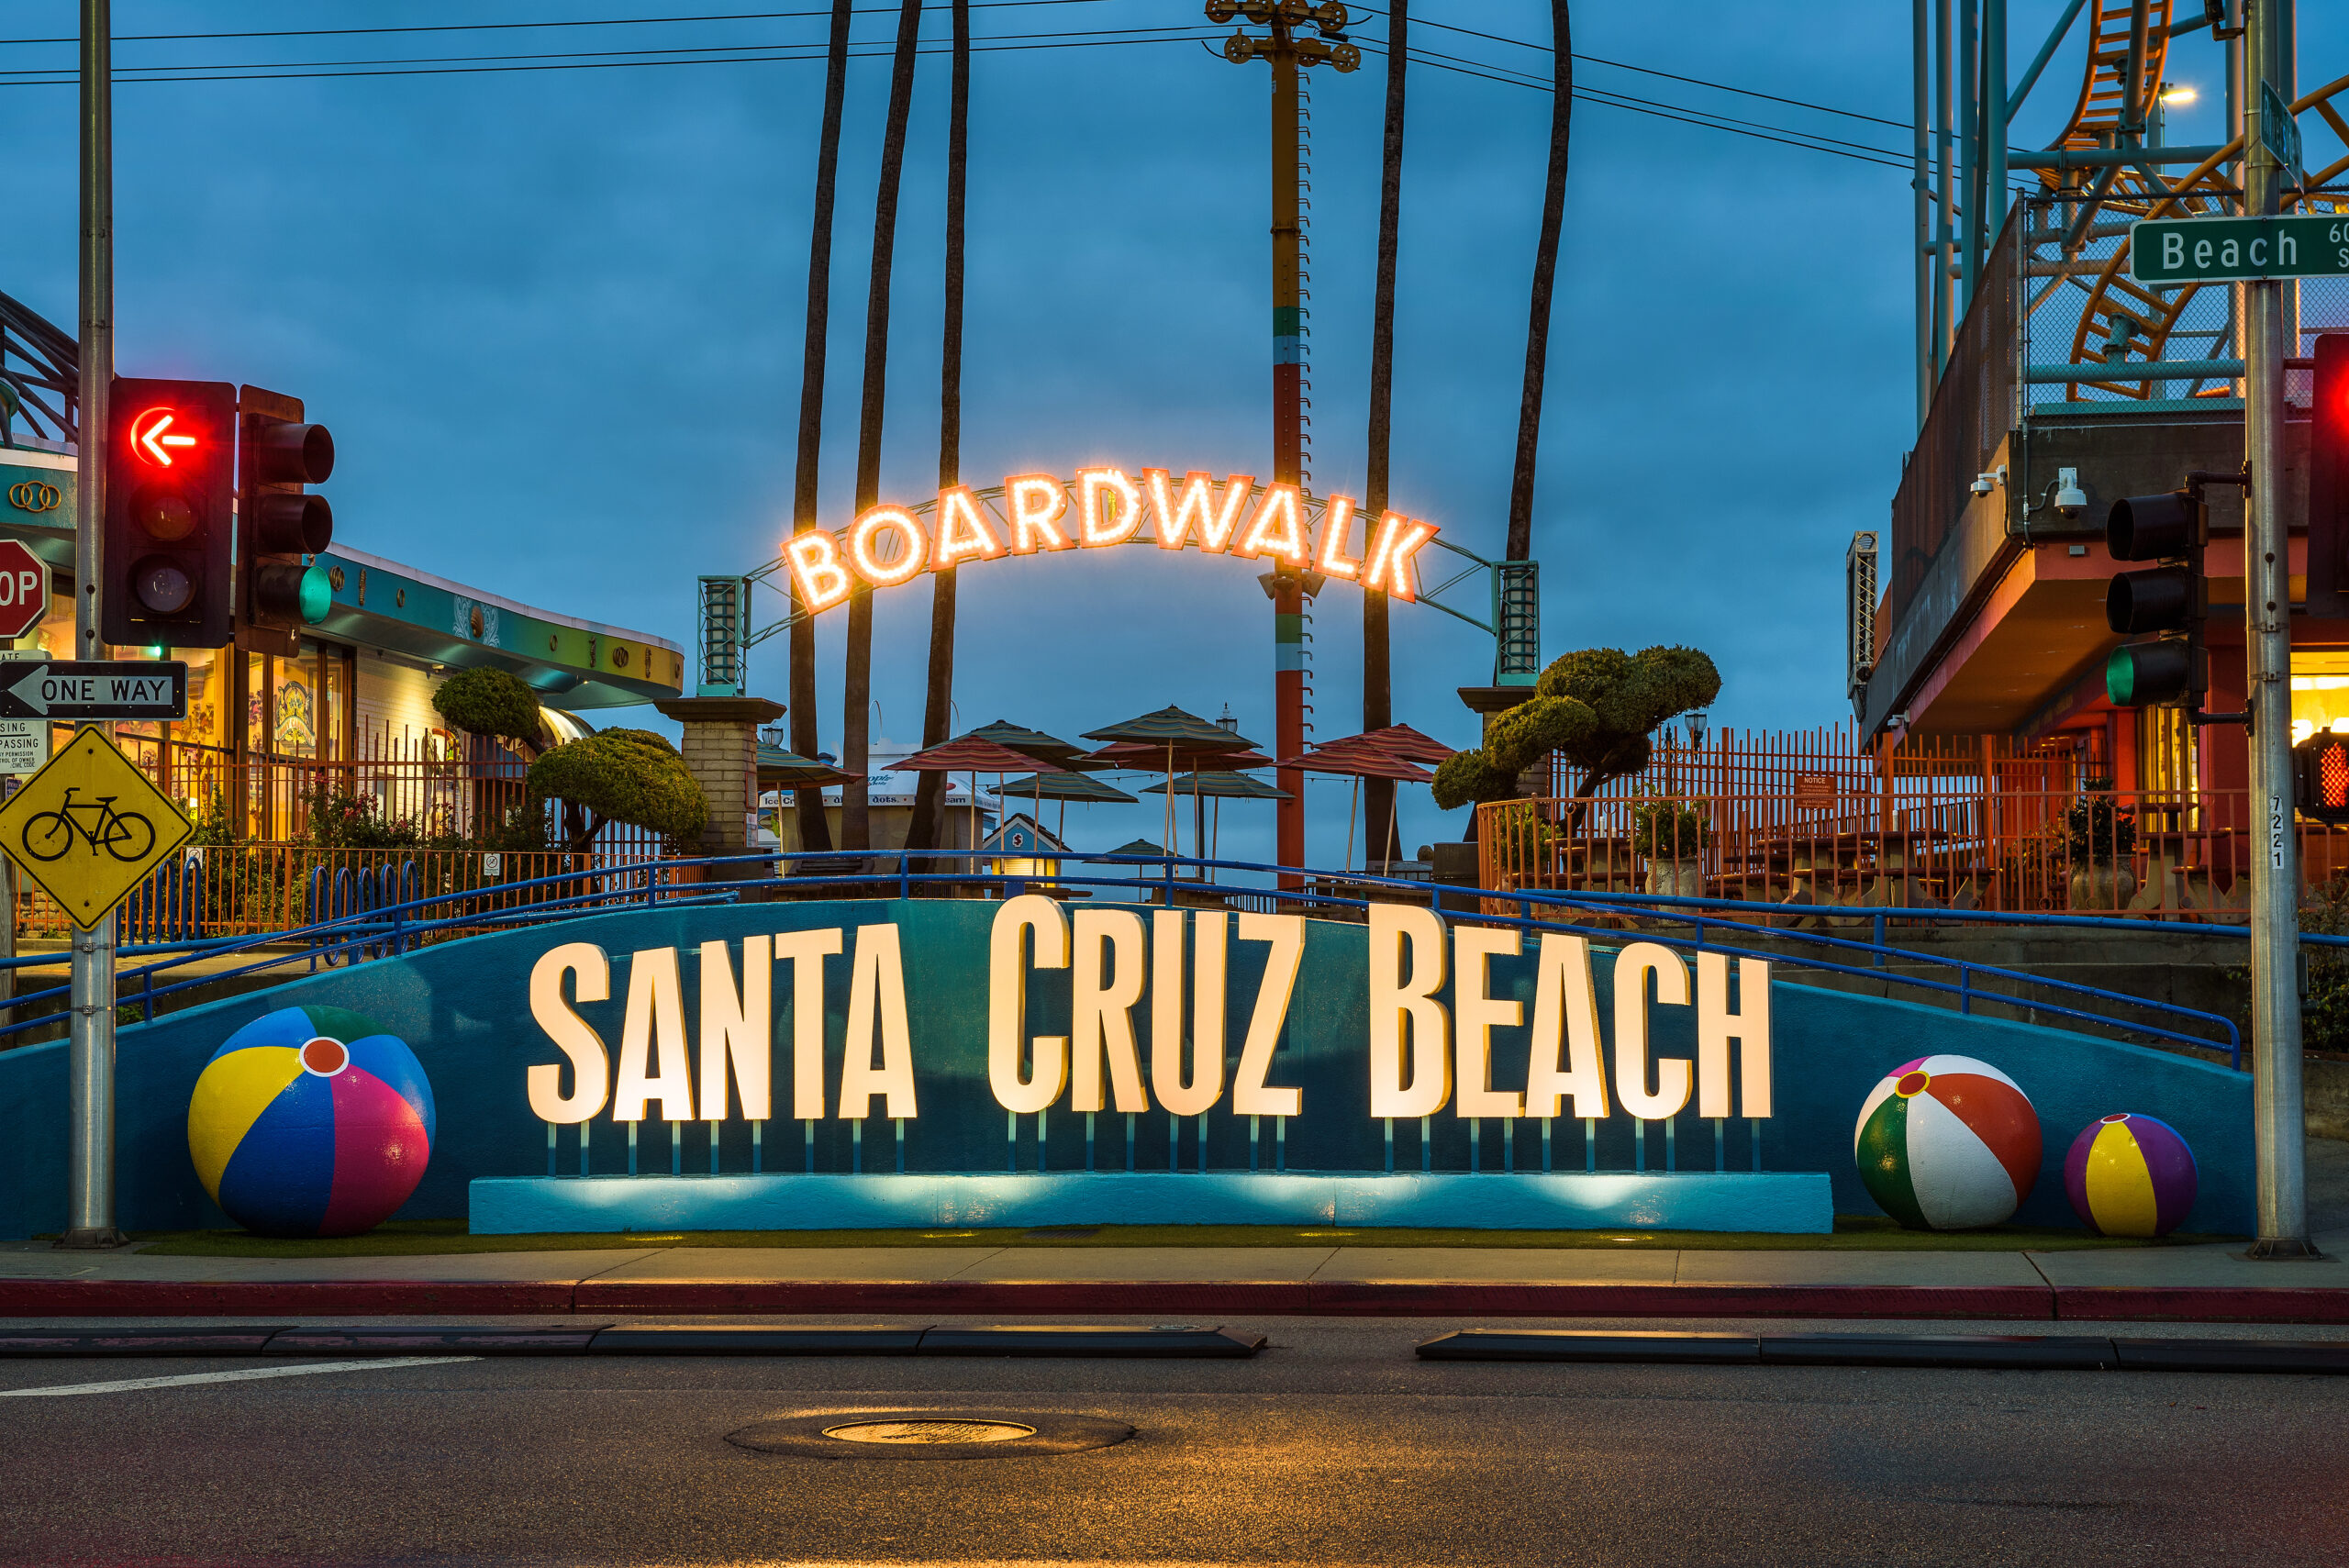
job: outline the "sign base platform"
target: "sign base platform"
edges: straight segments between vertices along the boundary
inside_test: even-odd
[[[470,1229],[473,1234],[614,1233],[629,1231],[1000,1229],[1115,1225],[1243,1225],[1497,1229],[1635,1229],[1825,1235],[1832,1230],[1831,1181],[1826,1172],[1404,1173],[1072,1172],[993,1174],[804,1173],[482,1178],[469,1186]]]

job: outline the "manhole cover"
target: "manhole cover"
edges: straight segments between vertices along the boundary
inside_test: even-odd
[[[985,1420],[933,1419],[858,1422],[825,1428],[824,1436],[855,1443],[924,1444],[1006,1441],[1034,1435],[1035,1428],[1024,1424]]]
[[[767,1453],[852,1460],[941,1460],[1029,1457],[1072,1453],[1111,1446],[1133,1435],[1130,1425],[1097,1417],[988,1409],[835,1410],[783,1416],[756,1422],[728,1434],[727,1441],[737,1447]]]

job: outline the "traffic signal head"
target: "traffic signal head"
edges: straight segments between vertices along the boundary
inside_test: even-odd
[[[2181,491],[2116,501],[2107,519],[2107,545],[2113,559],[2126,561],[2166,560],[2176,563],[2113,576],[2105,597],[2108,624],[2111,631],[2132,636],[2157,634],[2160,639],[2124,645],[2111,652],[2106,669],[2107,695],[2116,706],[2137,707],[2184,700],[2196,706],[2208,684],[2200,632],[2203,615],[2202,550],[2207,534],[2203,506],[2194,492]]]
[[[249,386],[242,389],[237,610],[240,644],[255,651],[295,652],[303,628],[323,619],[332,600],[324,574],[312,559],[329,547],[333,534],[330,504],[303,487],[325,482],[332,473],[335,446],[326,427],[306,423],[301,402]]]
[[[106,446],[99,623],[101,639],[113,644],[217,647],[230,639],[233,622],[232,547],[236,419],[236,393],[228,384],[116,378],[111,384]]]
[[[2317,336],[2314,346],[2307,520],[2307,584],[2305,607],[2309,616],[2333,618],[2349,617],[2349,334],[2329,333]]]
[[[2297,804],[2301,814],[2330,825],[2349,824],[2349,736],[2321,730],[2294,746]]]

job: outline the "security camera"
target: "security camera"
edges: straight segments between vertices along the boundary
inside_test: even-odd
[[[2087,506],[2087,499],[2077,481],[2077,470],[2073,468],[2059,469],[2058,482],[2054,499],[2054,509],[2066,519],[2078,517]]]
[[[1996,487],[1996,476],[1990,473],[1981,473],[1969,487],[1974,495],[1986,496],[1991,495]]]

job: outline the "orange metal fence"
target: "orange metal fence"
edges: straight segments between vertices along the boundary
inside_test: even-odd
[[[1484,805],[1476,816],[1483,886],[1498,891],[1524,888],[1651,893],[1765,901],[2040,912],[2078,910],[2225,920],[2245,906],[2254,821],[2247,790],[2111,790],[2076,751],[2021,752],[1999,739],[1925,738],[1872,755],[1848,728],[1787,734],[1722,736],[1700,744],[1668,734],[1642,773],[1580,795],[1574,772],[1553,759],[1550,795]],[[2303,885],[2314,886],[2349,873],[2349,832],[2295,824]]]

